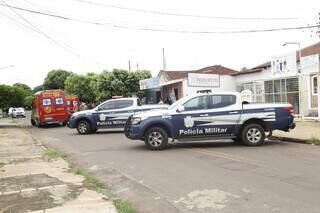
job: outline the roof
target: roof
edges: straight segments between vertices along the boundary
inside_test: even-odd
[[[164,73],[168,76],[169,80],[171,80],[180,79],[188,77],[188,73],[194,73],[211,74],[228,75],[232,75],[239,72],[238,71],[219,65],[213,65],[215,66],[211,66],[199,69],[199,70],[180,71],[165,71],[161,70],[159,74]]]
[[[320,42],[317,43],[312,45],[301,49],[301,56],[304,57],[315,54],[320,54]],[[235,74],[232,74],[235,76],[240,75],[253,73],[257,72],[261,72],[264,68],[265,69],[272,66],[270,61],[263,64],[257,66],[250,69],[239,72]],[[297,61],[300,61],[299,55],[299,51],[296,51],[297,57]]]

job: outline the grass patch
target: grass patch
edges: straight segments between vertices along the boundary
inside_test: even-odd
[[[95,177],[91,175],[83,168],[79,166],[71,164],[71,170],[74,174],[83,176],[85,180],[84,181],[83,183],[86,188],[90,189],[95,190],[109,197],[114,197],[112,192],[105,186],[105,184]],[[116,208],[118,213],[134,213],[136,212],[132,205],[129,201],[118,199],[113,201],[114,205]],[[52,149],[48,149],[44,151],[43,155],[46,156],[53,158],[64,158],[67,156],[63,153]]]
[[[132,206],[131,203],[125,200],[116,200],[115,199],[114,204],[118,212],[119,213],[134,213],[136,212]]]
[[[104,183],[103,183],[95,177],[90,175],[86,170],[81,167],[77,166],[74,166],[72,169],[72,170],[75,174],[83,176],[85,179],[84,183],[86,187],[91,188],[98,189],[96,190],[101,190],[106,188]]]
[[[52,149],[46,149],[43,154],[45,156],[47,156],[53,158],[64,158],[67,156],[63,153]]]
[[[314,137],[313,137],[309,139],[308,138],[307,143],[311,144],[320,145],[320,138]]]

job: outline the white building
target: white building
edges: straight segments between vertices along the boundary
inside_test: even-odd
[[[318,81],[317,76],[319,73],[320,68],[319,66],[320,42],[313,45],[302,49],[301,51],[302,59],[300,60],[298,52],[294,54],[294,61],[296,69],[284,70],[281,72],[276,72],[273,62],[268,62],[248,70],[237,73],[233,75],[236,80],[237,91],[241,92],[243,90],[247,89],[253,91],[253,100],[257,102],[288,102],[292,104],[296,114],[299,114],[303,116],[317,116],[318,102],[317,96],[318,90]],[[292,60],[289,55],[282,65],[287,65],[289,60]]]
[[[221,91],[236,91],[241,92],[244,90],[251,90],[253,95],[251,99],[255,102],[288,102],[292,104],[296,113],[305,116],[317,116],[318,102],[318,81],[317,76],[320,70],[319,53],[320,55],[320,42],[301,50],[301,64],[298,52],[288,55],[275,57],[269,62],[244,71],[239,72],[220,65],[211,66],[197,70],[183,71],[160,71],[157,77],[157,85],[154,78],[144,82],[145,85],[149,84],[153,86],[143,86],[143,89],[149,89],[149,94],[155,102],[159,101],[161,97],[165,98],[171,98],[173,101],[182,97],[202,90]]]

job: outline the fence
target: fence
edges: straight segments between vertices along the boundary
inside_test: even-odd
[[[248,83],[243,84],[238,86],[237,89],[240,92],[244,90],[248,90],[252,91],[253,95],[252,100],[255,102],[281,103],[291,103],[294,109],[296,115],[300,113],[300,106],[301,94],[299,88],[299,82],[298,78],[288,78],[286,79],[270,80],[264,81],[260,81]]]

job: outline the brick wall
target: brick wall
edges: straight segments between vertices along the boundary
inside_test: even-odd
[[[179,82],[169,85],[163,87],[163,94],[164,100],[166,97],[170,97],[170,95],[172,91],[172,90],[177,89],[178,89],[178,99],[179,99],[183,97],[183,84],[182,82]]]

